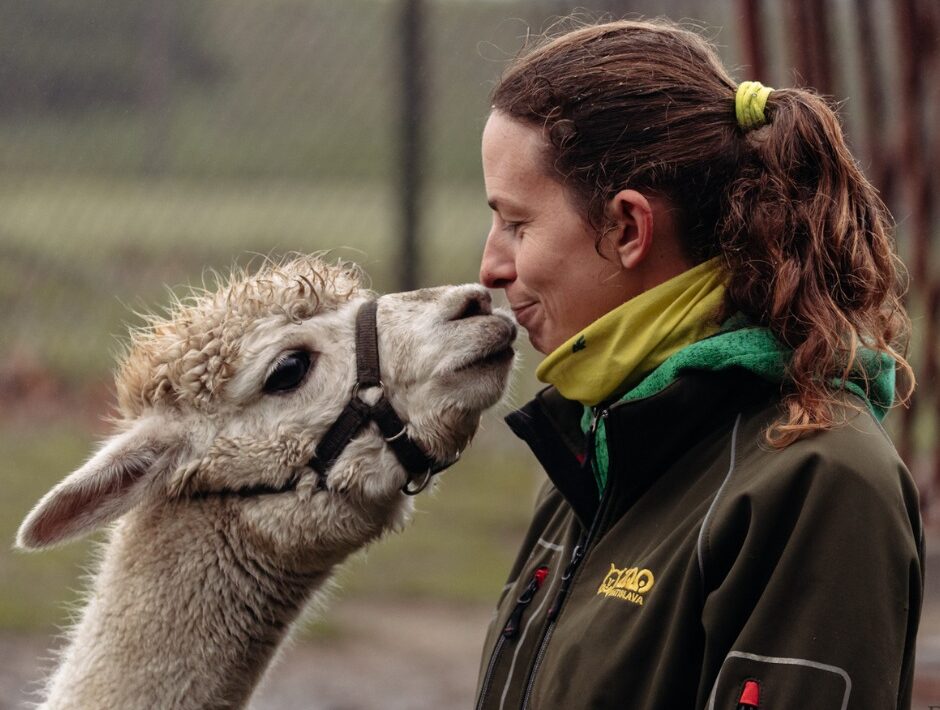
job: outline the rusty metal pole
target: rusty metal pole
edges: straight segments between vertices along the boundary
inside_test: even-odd
[[[816,78],[814,72],[813,50],[811,46],[812,40],[811,22],[804,0],[788,0],[786,10],[786,22],[789,51],[788,57],[795,74],[792,80],[797,85],[803,87],[811,87],[816,85]]]
[[[917,288],[925,287],[928,274],[929,235],[929,219],[924,198],[928,178],[924,161],[924,148],[926,144],[922,123],[920,119],[923,93],[922,56],[920,49],[917,0],[898,0],[895,4],[899,38],[901,80],[900,85],[901,94],[900,99],[903,109],[900,113],[901,153],[904,168],[902,179],[905,200],[910,210],[913,245],[913,275]]]
[[[400,142],[400,178],[399,189],[400,211],[400,237],[399,288],[406,291],[418,288],[420,261],[419,248],[424,126],[424,87],[425,71],[422,42],[423,0],[401,0],[399,32],[401,39],[400,68],[401,89],[400,120],[401,125]]]
[[[934,288],[930,281],[930,224],[931,220],[930,181],[925,159],[925,128],[922,121],[924,89],[924,55],[920,23],[921,13],[917,0],[898,0],[895,4],[895,20],[899,35],[898,39],[900,74],[900,155],[903,168],[899,176],[904,210],[910,217],[906,219],[912,244],[912,292],[908,300],[927,315],[936,307],[932,293]],[[921,378],[921,389],[913,399],[905,417],[905,429],[901,441],[901,453],[909,465],[914,465],[915,450],[913,434],[914,423],[917,419],[920,401],[930,401],[934,377],[938,370],[936,347],[936,323],[927,322],[924,333],[925,339],[921,368],[926,377]],[[929,472],[935,487],[940,484],[940,469]]]
[[[829,41],[828,28],[828,14],[825,2],[817,2],[813,0],[787,0],[787,28],[789,37],[790,59],[797,71],[800,79],[799,85],[812,88],[823,94],[830,94],[833,90],[831,63],[828,56]]]
[[[940,7],[932,0],[921,0],[918,25],[919,33],[918,48],[919,70],[922,87],[924,83],[933,90],[922,91],[921,98],[924,110],[919,113],[922,121],[925,116],[936,116],[940,108],[940,89],[935,81],[930,83],[929,77],[935,77],[940,69]],[[940,211],[937,206],[940,195],[940,178],[936,175],[940,167],[940,136],[935,131],[932,136],[934,153],[930,153],[930,125],[926,124],[922,133],[924,137],[924,176],[919,200],[927,241],[940,237]],[[940,371],[940,289],[940,281],[937,270],[928,264],[929,294],[927,301],[927,333],[925,339],[925,349],[927,356],[925,380],[933,390],[933,407],[936,421],[940,421],[940,384],[936,383]],[[940,485],[940,446],[932,442],[933,448],[930,464],[932,468],[931,477],[935,485]],[[936,246],[928,242],[927,262],[934,263]]]
[[[820,94],[831,95],[835,92],[832,64],[829,51],[831,44],[829,32],[828,2],[816,2],[812,0],[803,0],[804,10],[804,16],[809,19],[807,23],[810,31],[810,41],[814,80],[813,85]]]
[[[882,66],[882,53],[875,34],[871,0],[855,0],[855,14],[858,35],[859,55],[858,75],[861,83],[864,149],[868,164],[868,174],[886,204],[891,204],[893,197],[893,167],[896,161],[891,158],[896,148],[892,142],[892,132],[886,132],[885,89],[879,80],[877,68]]]
[[[916,33],[905,15],[911,8],[907,0],[897,0],[895,21],[898,37],[899,59],[901,78],[897,100],[906,109],[900,112],[899,123],[899,157],[903,167],[898,173],[899,193],[894,213],[899,214],[901,206],[909,207],[912,190],[912,179],[917,168],[916,130],[913,124],[914,114],[908,101],[916,98],[917,85],[914,55],[917,50],[910,44],[916,41]],[[917,416],[919,396],[915,394],[904,413],[898,445],[900,454],[910,467],[914,468],[914,427]],[[909,309],[916,306],[917,296],[923,285],[919,272],[922,266],[916,238],[912,233],[912,264],[910,268],[913,278],[913,290],[907,294],[906,302]]]
[[[772,83],[767,74],[767,65],[760,0],[739,0],[738,5],[743,28],[743,44],[742,49],[744,64],[750,67],[749,76],[765,83]]]
[[[921,24],[921,48],[924,59],[923,75],[927,77],[936,77],[940,69],[940,7],[937,3],[927,0],[922,7],[924,11]],[[934,238],[940,238],[940,174],[940,131],[934,130],[932,135],[934,152],[926,155],[927,164],[926,171],[929,176],[933,176],[933,187],[928,187],[928,208],[930,215],[930,231]],[[940,279],[934,270],[932,278],[931,298],[928,305],[928,321],[935,330],[940,327]],[[940,114],[940,86],[935,81],[931,83],[933,90],[925,96],[928,110],[926,115],[935,117]],[[934,482],[940,477],[940,446],[934,444],[932,465]],[[940,386],[933,380],[935,421],[940,421]],[[935,359],[940,357],[940,339],[936,333],[926,344]]]

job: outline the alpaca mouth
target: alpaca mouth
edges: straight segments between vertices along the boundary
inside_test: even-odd
[[[488,325],[488,333],[479,341],[480,349],[476,355],[472,355],[462,362],[458,360],[457,366],[451,371],[459,373],[467,370],[471,370],[504,368],[513,361],[515,354],[513,346],[517,333],[516,323],[507,315],[501,312],[497,312],[488,317],[492,320]]]
[[[482,368],[506,364],[512,360],[515,354],[514,348],[510,345],[506,346],[498,350],[487,353],[480,357],[458,367],[455,371],[459,372],[471,369]]]

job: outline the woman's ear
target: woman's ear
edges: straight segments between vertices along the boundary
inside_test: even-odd
[[[607,204],[607,215],[612,224],[607,236],[624,269],[633,269],[642,263],[650,252],[653,240],[654,220],[652,205],[644,195],[632,189],[620,190]]]

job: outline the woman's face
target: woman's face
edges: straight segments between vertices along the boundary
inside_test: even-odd
[[[576,207],[568,190],[557,180],[546,174],[542,154],[545,144],[539,130],[493,111],[484,129],[482,147],[484,177],[488,201],[493,213],[492,225],[485,244],[480,271],[480,282],[489,288],[504,290],[519,324],[526,329],[532,345],[546,355],[595,320],[638,293],[629,275],[622,267],[616,251],[607,240],[601,240],[600,255],[595,249],[596,234]]]

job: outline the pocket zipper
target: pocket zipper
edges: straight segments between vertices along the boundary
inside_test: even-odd
[[[535,570],[534,575],[525,589],[518,599],[514,608],[502,632],[503,637],[508,640],[515,638],[518,634],[521,627],[522,618],[526,609],[531,603],[535,596],[547,577],[549,570],[548,566],[541,566]]]
[[[531,603],[547,577],[550,569],[546,566],[541,566],[535,570],[532,578],[518,599],[498,639],[487,667],[476,708],[478,710],[482,709],[497,662],[506,643],[517,636],[521,627],[521,622],[526,609]]]

